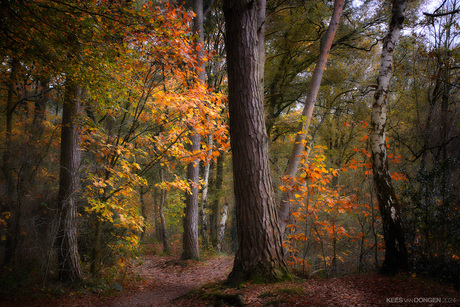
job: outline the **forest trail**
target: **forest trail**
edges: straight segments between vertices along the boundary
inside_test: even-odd
[[[148,255],[140,266],[134,268],[133,271],[144,279],[144,283],[131,291],[123,291],[122,295],[108,299],[106,301],[95,304],[97,306],[115,306],[119,307],[128,306],[177,306],[174,300],[207,283],[225,279],[230,272],[233,261],[233,257],[214,257],[208,260],[202,261],[183,261],[173,257],[164,257]]]
[[[0,299],[0,306],[15,307],[32,306],[77,307],[166,307],[173,306],[190,307],[219,305],[224,306],[248,306],[252,307],[273,306],[387,306],[460,306],[460,292],[451,285],[442,284],[411,275],[383,276],[373,272],[332,278],[320,278],[300,279],[274,284],[259,284],[249,283],[237,288],[222,288],[213,283],[224,280],[229,274],[233,264],[233,257],[225,256],[214,257],[201,261],[182,261],[177,257],[167,256],[147,255],[127,270],[132,272],[123,284],[121,291],[98,292],[92,291],[83,293],[78,291],[73,293],[71,289],[65,294],[58,296],[51,295],[47,297],[19,296],[4,302]],[[192,290],[197,290],[189,295],[183,296]],[[236,297],[239,303],[234,303]]]

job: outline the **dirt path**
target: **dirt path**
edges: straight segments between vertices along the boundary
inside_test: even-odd
[[[200,287],[206,284],[225,279],[231,270],[232,257],[215,257],[205,261],[181,261],[174,257],[145,256],[143,262],[136,264],[131,271],[143,278],[123,283],[122,292],[113,292],[66,293],[58,297],[53,295],[47,298],[35,299],[31,297],[18,296],[11,300],[3,302],[0,297],[0,306],[23,307],[28,306],[77,307],[124,307],[161,307],[176,306],[189,307],[206,306],[221,303],[225,306],[234,306],[227,303],[236,298],[247,306],[255,307],[270,306],[406,306],[460,306],[460,292],[456,291],[452,285],[445,285],[409,275],[386,276],[370,273],[333,278],[314,278],[274,284],[257,284],[249,283],[239,288],[230,288]],[[183,299],[182,296],[195,289],[199,291]]]
[[[198,289],[201,285],[226,278],[231,269],[232,263],[232,258],[226,257],[213,258],[209,260],[200,262],[194,261],[178,261],[177,258],[153,256],[146,256],[144,263],[133,270],[145,279],[145,284],[129,292],[123,291],[121,296],[108,299],[104,302],[101,302],[96,306],[178,306],[173,300],[186,294],[191,290]]]

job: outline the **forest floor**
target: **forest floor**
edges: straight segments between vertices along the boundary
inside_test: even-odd
[[[182,261],[177,257],[148,255],[129,268],[130,273],[121,281],[109,289],[87,288],[83,291],[66,289],[56,296],[56,291],[34,295],[11,296],[4,302],[0,297],[0,306],[86,306],[162,306],[315,306],[460,306],[460,292],[456,291],[452,287],[409,275],[401,275],[389,277],[371,273],[333,278],[321,278],[297,279],[293,281],[275,284],[257,284],[247,283],[236,289],[223,287],[222,282],[231,270],[233,258],[225,256],[214,256],[202,261]]]

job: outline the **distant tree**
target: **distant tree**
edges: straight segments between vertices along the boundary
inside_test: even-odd
[[[226,40],[229,95],[230,135],[231,141],[238,236],[238,248],[235,259],[233,269],[229,276],[227,281],[229,285],[236,285],[245,280],[255,280],[269,282],[281,280],[289,277],[283,254],[282,242],[275,205],[268,156],[268,139],[265,126],[263,99],[263,81],[265,56],[264,41],[265,12],[266,4],[265,0],[258,0],[249,2],[245,0],[225,0],[224,5],[224,12],[226,23]]]
[[[323,38],[321,46],[320,54],[318,58],[307,93],[304,108],[302,112],[302,117],[297,132],[293,149],[290,156],[288,164],[284,175],[292,177],[296,175],[303,150],[304,150],[309,127],[313,112],[317,95],[320,87],[323,74],[331,47],[336,33],[343,8],[344,0],[336,0],[334,3],[334,9],[329,26]],[[279,211],[280,217],[280,226],[282,234],[283,234],[290,217],[290,202],[291,194],[286,190],[282,195]]]

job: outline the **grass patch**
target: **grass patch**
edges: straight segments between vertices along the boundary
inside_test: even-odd
[[[277,307],[287,302],[286,299],[282,298],[279,299],[273,300],[271,300],[266,302],[263,306],[270,306]]]
[[[304,289],[301,287],[296,287],[294,288],[281,288],[277,290],[276,289],[276,293],[280,294],[295,295],[301,295],[304,293]]]

